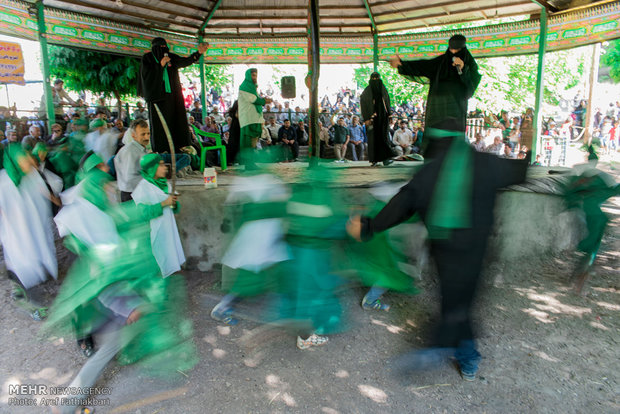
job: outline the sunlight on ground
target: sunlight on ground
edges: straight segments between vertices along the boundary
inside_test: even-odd
[[[533,301],[533,308],[522,309],[522,311],[529,314],[538,320],[544,323],[552,323],[559,317],[555,316],[550,316],[550,314],[565,314],[582,318],[584,314],[592,314],[592,309],[578,306],[563,304],[555,297],[561,294],[557,293],[552,293],[542,294],[537,292],[531,288],[515,288],[515,291],[522,296],[526,296],[529,300]]]
[[[620,290],[617,289],[612,287],[608,288],[596,287],[592,287],[591,289],[598,292],[611,293],[620,293]]]
[[[372,318],[371,319],[371,323],[381,326],[385,327],[389,332],[395,334],[399,334],[403,332],[405,330],[401,327],[399,327],[395,325],[388,324],[382,321]]]
[[[592,327],[606,331],[610,329],[608,328],[601,323],[600,322],[592,321],[589,323]]]
[[[11,377],[3,384],[2,389],[2,393],[0,396],[0,402],[6,404],[8,404],[8,399],[13,396],[9,394],[9,386],[12,385],[21,385],[22,381],[17,377]]]
[[[620,305],[616,304],[613,304],[605,302],[596,302],[597,305],[606,309],[614,311],[620,311]]]
[[[231,332],[231,328],[228,326],[219,326],[218,324],[217,329],[218,333],[223,336],[226,336],[230,334]]]
[[[222,359],[227,355],[227,352],[221,349],[214,349],[212,352],[212,353],[215,358]]]
[[[215,346],[217,342],[217,338],[213,335],[208,335],[203,338],[203,340],[206,342],[214,346]]]
[[[409,319],[407,319],[406,322],[406,324],[414,328],[418,328],[418,326],[416,322]]]
[[[281,401],[289,407],[295,407],[297,404],[294,398],[286,391],[290,389],[290,385],[282,381],[278,376],[272,374],[268,374],[265,379],[266,384],[273,389],[268,391],[267,394],[270,399],[270,405],[275,401]]]
[[[558,359],[553,357],[542,351],[534,351],[533,354],[545,360],[552,362],[562,362]]]
[[[336,377],[341,378],[347,378],[349,377],[349,373],[345,370],[340,370],[335,373],[335,375]]]
[[[332,408],[326,407],[322,407],[321,411],[326,414],[340,414],[340,412]]]
[[[358,388],[361,394],[365,396],[378,403],[386,403],[388,398],[386,393],[380,389],[369,385],[358,385]]]

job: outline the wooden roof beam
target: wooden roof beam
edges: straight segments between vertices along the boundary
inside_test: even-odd
[[[444,26],[451,23],[442,23],[442,22],[430,24],[423,22],[414,26],[409,25],[405,26],[401,26],[394,28],[384,29],[384,36],[399,35],[397,34],[389,34],[387,33],[399,32],[416,29],[423,28],[428,28],[440,26]],[[520,16],[525,13],[520,12],[518,13],[512,13],[500,16],[503,17],[509,17]]]
[[[544,8],[548,11],[554,13],[559,11],[559,9],[549,3],[548,1],[544,0],[530,0],[534,3]]]
[[[462,5],[463,1],[448,0],[446,1],[442,1],[430,2],[424,6],[418,6],[400,9],[396,11],[387,11],[375,13],[375,17],[381,17],[387,15],[392,15],[396,13],[406,13],[411,12],[424,11],[435,8],[443,7],[447,7],[457,5]]]
[[[130,0],[122,0],[123,5],[131,6],[140,9],[147,11],[153,11],[164,14],[170,15],[174,15],[202,22],[202,18],[195,14],[189,14],[181,12],[177,10],[173,10],[163,9],[155,6],[147,5],[143,2],[141,2]],[[116,0],[108,0],[109,2],[116,3]]]
[[[150,16],[143,14],[126,11],[124,10],[121,12],[118,7],[110,7],[100,4],[94,5],[81,0],[57,0],[57,1],[70,4],[93,9],[94,11],[87,14],[96,17],[101,10],[132,17],[147,21],[149,20],[167,24],[177,25],[178,26],[192,28],[197,28],[200,26],[195,26],[182,22],[167,18],[162,18]],[[106,17],[110,20],[118,22],[118,20],[110,17]]]
[[[413,19],[418,19],[425,20],[433,18],[449,17],[453,17],[459,15],[490,11],[491,10],[512,7],[523,5],[528,5],[532,3],[524,3],[520,0],[510,3],[504,3],[493,8],[485,7],[474,9],[470,9],[458,11],[451,14],[443,13],[438,13],[430,15],[414,16],[396,19],[380,21],[376,23],[379,26],[410,21]],[[527,14],[527,12],[521,12],[512,15],[518,15]],[[500,17],[505,17],[503,16],[497,16]]]

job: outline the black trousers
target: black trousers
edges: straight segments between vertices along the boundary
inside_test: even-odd
[[[285,158],[288,158],[288,154],[286,152],[286,147],[290,148],[290,149],[292,153],[292,157],[293,159],[297,159],[299,154],[299,145],[297,141],[295,141],[291,144],[288,144],[282,143],[283,148],[284,146],[285,152]]]
[[[132,197],[130,192],[127,192],[121,191],[121,202],[124,202],[132,200]]]

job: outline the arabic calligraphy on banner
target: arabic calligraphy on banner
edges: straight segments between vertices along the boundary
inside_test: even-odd
[[[18,43],[0,42],[0,83],[7,84],[16,84],[23,85],[25,84],[24,77],[24,61],[21,47]]]

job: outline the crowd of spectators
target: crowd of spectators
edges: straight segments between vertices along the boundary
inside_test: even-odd
[[[107,104],[105,98],[98,98],[95,104],[86,105],[83,99],[72,100],[64,90],[62,80],[55,80],[53,88],[54,111],[56,118],[50,132],[42,120],[17,118],[15,108],[0,108],[0,141],[4,144],[18,140],[25,148],[33,148],[39,141],[53,147],[75,128],[73,120],[86,119],[89,123],[96,119],[105,120],[105,132],[118,138],[120,148],[130,122],[137,119],[148,120],[149,114],[143,103],[138,101],[131,111]],[[359,91],[341,88],[335,92],[326,94],[320,99],[319,134],[322,158],[333,158],[338,162],[354,161],[367,159],[367,145],[366,125],[360,114]],[[524,113],[513,113],[503,110],[497,114],[477,110],[469,113],[469,139],[475,150],[491,152],[503,157],[516,158],[523,157],[527,150],[532,147],[534,135],[534,112],[529,107]],[[303,93],[297,100],[276,100],[264,107],[264,128],[258,147],[263,150],[277,145],[287,147],[292,159],[298,159],[299,148],[308,145],[308,121],[307,98]],[[232,118],[228,112],[237,96],[228,85],[222,92],[210,87],[206,94],[207,112],[203,114],[199,86],[192,82],[189,87],[184,87],[185,102],[190,129],[194,142],[200,140],[203,145],[216,145],[215,140],[196,133],[196,129],[220,136],[222,144],[227,145]],[[389,119],[390,135],[395,159],[406,159],[422,150],[424,126],[424,100],[398,105],[393,108]],[[565,149],[566,143],[581,137],[587,106],[586,101],[578,99],[569,115],[560,119],[556,116],[543,119],[542,129],[543,163],[563,163],[563,155],[556,155]],[[610,103],[607,109],[595,108],[593,137],[599,140],[603,153],[618,150],[617,124],[620,117],[620,102]],[[273,90],[266,90],[263,94],[274,96]]]

